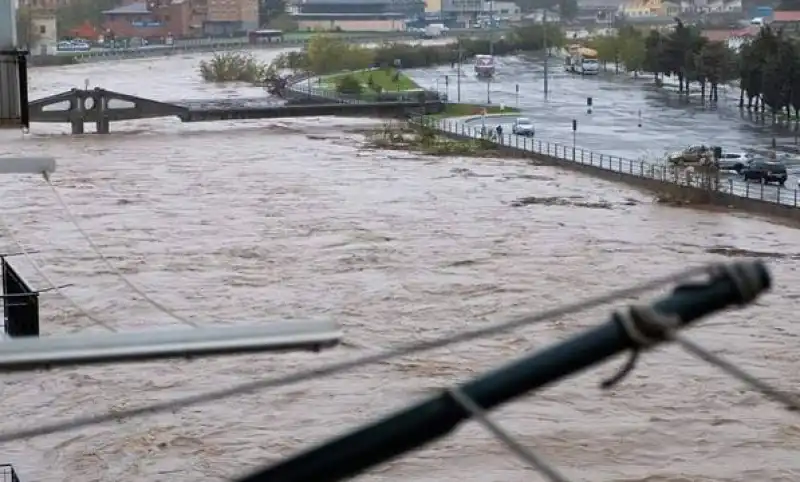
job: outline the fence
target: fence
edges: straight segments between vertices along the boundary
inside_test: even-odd
[[[553,157],[557,159],[657,181],[706,190],[710,188],[708,180],[687,170],[639,160],[633,160],[611,155],[592,152],[575,146],[549,142],[511,134],[488,138],[482,129],[473,128],[467,125],[470,119],[460,121],[444,119],[416,118],[413,122],[425,124],[448,134],[475,139],[486,139],[497,144],[527,152]],[[773,188],[762,183],[755,184],[746,181],[729,178],[725,179],[715,178],[712,183],[715,191],[747,199],[751,199],[795,208],[800,207],[800,191],[779,186]],[[300,84],[294,84],[291,88],[294,92],[343,103],[355,103],[363,101],[357,98],[346,98],[334,91],[327,89],[310,87],[306,84],[299,88]]]
[[[639,160],[633,160],[611,155],[592,152],[575,146],[549,142],[511,134],[487,138],[480,128],[472,128],[461,121],[424,119],[418,121],[449,134],[478,139],[484,138],[501,145],[537,154],[549,156],[562,160],[596,167],[607,170],[678,185],[708,189],[708,181],[699,175],[694,175],[689,171]],[[713,180],[717,191],[735,196],[794,207],[800,207],[800,194],[797,189],[767,186],[762,183],[756,184],[731,178],[725,179]]]
[[[0,464],[0,482],[21,482],[17,475],[12,465],[10,464]]]
[[[175,55],[196,52],[232,51],[241,50],[285,48],[304,45],[309,41],[309,37],[288,37],[281,41],[251,43],[247,38],[213,39],[195,39],[179,41],[171,45],[148,46],[137,48],[128,48],[96,50],[66,54],[59,54],[58,57],[72,57],[77,62],[87,62],[104,60],[152,57],[156,56]],[[384,34],[360,35],[337,35],[336,38],[349,43],[373,43],[389,41],[414,40],[415,34],[397,32]]]

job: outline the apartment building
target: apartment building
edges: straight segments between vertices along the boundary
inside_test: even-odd
[[[230,36],[239,35],[251,30],[256,30],[259,26],[259,0],[205,0],[205,19],[202,24],[204,34],[212,36]]]
[[[396,31],[405,29],[406,19],[413,19],[420,18],[424,15],[425,5],[422,0],[305,0],[295,5],[296,9],[292,16],[297,22],[301,30],[332,30],[355,31]]]

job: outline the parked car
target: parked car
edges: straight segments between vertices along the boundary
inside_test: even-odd
[[[62,40],[57,43],[57,50],[60,51],[74,52],[81,51],[88,51],[91,49],[91,45],[87,42],[82,40]]]
[[[757,180],[763,183],[774,182],[784,186],[788,176],[786,166],[781,162],[774,160],[755,159],[749,162],[741,172],[745,181],[753,180]]]
[[[703,145],[697,146],[691,146],[681,151],[674,152],[668,156],[668,162],[673,165],[696,164],[701,163],[701,159],[713,156],[713,147]]]
[[[525,136],[534,136],[535,130],[533,125],[530,119],[521,117],[515,120],[512,126],[512,133],[516,135]]]
[[[753,158],[752,154],[741,152],[723,152],[721,156],[717,161],[718,169],[735,171],[740,174],[742,171]]]

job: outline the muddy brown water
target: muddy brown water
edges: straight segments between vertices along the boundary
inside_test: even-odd
[[[693,338],[789,390],[798,386],[797,265],[799,231],[741,215],[702,212],[654,205],[648,194],[576,174],[523,164],[518,160],[436,158],[364,149],[358,131],[373,120],[311,119],[183,125],[170,119],[114,124],[111,136],[68,136],[66,126],[35,126],[29,137],[3,131],[0,155],[54,155],[60,160],[54,183],[113,264],[161,303],[200,323],[264,323],[285,319],[329,318],[341,322],[351,346],[317,354],[237,357],[83,368],[2,376],[2,431],[99,411],[116,410],[271,376],[541,310],[699,263],[760,254],[770,261],[777,287],[753,307],[720,315],[691,331]],[[171,481],[224,480],[285,456],[426,395],[602,321],[610,307],[496,337],[377,365],[321,380],[191,408],[172,414],[135,419],[2,445],[0,459],[15,463],[25,481]],[[495,418],[578,480],[616,482],[797,481],[800,477],[800,426],[797,418],[671,346],[647,355],[634,374],[612,392],[600,392],[596,383],[618,367],[611,363],[498,410]],[[56,283],[74,283],[63,291],[96,316],[121,330],[173,327],[176,323],[135,296],[106,268],[68,220],[44,182],[32,177],[2,178],[1,214]],[[33,70],[34,97],[89,83],[161,99],[252,96],[260,92],[243,86],[214,87],[198,82],[197,56]],[[454,435],[363,475],[369,481],[459,481],[508,482],[540,480],[476,425],[468,424]],[[43,332],[101,331],[55,293],[42,295]],[[13,261],[36,288],[47,285],[23,258]],[[2,251],[17,251],[9,236],[3,236]]]

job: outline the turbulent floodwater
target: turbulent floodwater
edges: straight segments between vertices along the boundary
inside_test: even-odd
[[[172,398],[287,372],[548,308],[701,262],[724,260],[718,249],[726,246],[771,257],[777,287],[755,307],[728,313],[692,331],[693,338],[789,389],[799,384],[796,323],[798,231],[743,216],[658,207],[647,195],[619,185],[514,160],[432,158],[363,149],[357,131],[370,120],[297,119],[184,125],[170,119],[113,124],[111,136],[66,136],[67,126],[35,126],[30,136],[2,132],[0,154],[54,155],[60,162],[54,181],[87,230],[115,265],[156,299],[197,322],[238,324],[327,317],[342,323],[350,346],[322,353],[256,356],[98,367],[2,377],[2,430]],[[26,481],[220,481],[284,456],[429,393],[602,321],[609,308],[497,337],[386,363],[322,380],[192,408],[173,414],[131,420],[1,446],[0,459],[15,463]],[[673,347],[649,354],[635,373],[612,393],[600,393],[596,383],[618,367],[607,365],[502,409],[496,418],[528,445],[536,447],[578,480],[616,482],[796,481],[800,475],[800,423],[791,415]],[[74,283],[63,291],[96,316],[123,331],[176,324],[131,293],[103,265],[67,219],[42,179],[2,179],[0,213],[56,283]],[[198,83],[195,56],[33,70],[34,98],[85,83],[161,99],[258,95],[260,91],[239,86],[221,88]],[[539,480],[486,433],[470,423],[451,437],[364,475],[362,480],[513,482]],[[79,330],[101,331],[54,292],[42,296],[43,329],[47,334]],[[48,286],[23,258],[13,262],[37,288]],[[557,202],[511,207],[510,202],[525,196],[553,197]],[[4,235],[2,251],[18,251],[12,239]]]

